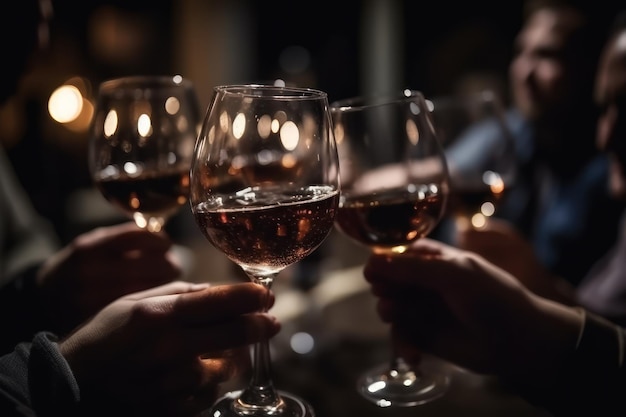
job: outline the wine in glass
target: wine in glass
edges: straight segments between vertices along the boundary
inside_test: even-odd
[[[432,98],[432,113],[436,131],[446,154],[450,175],[450,193],[447,212],[452,216],[456,227],[482,227],[489,217],[495,214],[506,190],[511,187],[516,175],[515,150],[513,138],[506,123],[503,108],[501,102],[495,93],[489,90],[485,90],[476,93],[453,96],[441,96]]]
[[[195,89],[192,82],[179,76],[131,76],[104,81],[98,89],[89,145],[89,167],[93,181],[106,199],[134,220],[138,226],[156,232],[161,230],[168,219],[173,215],[188,201],[189,187],[189,171],[199,124],[199,106]]]
[[[339,166],[326,93],[314,89],[260,85],[232,85],[216,87],[196,144],[191,172],[190,204],[197,224],[207,240],[243,269],[252,281],[270,289],[275,278],[280,271],[309,255],[322,243],[332,229],[339,199]],[[259,416],[305,417],[314,415],[312,408],[302,399],[291,393],[279,391],[273,386],[268,340],[254,345],[252,376],[247,388],[228,393],[216,402],[208,414],[213,417]]]
[[[444,210],[448,191],[448,172],[442,149],[435,134],[424,97],[420,92],[406,90],[395,95],[352,98],[332,103],[331,108],[342,173],[342,191],[338,213],[335,220],[337,228],[350,238],[378,253],[403,252],[415,241],[428,235],[438,223]],[[436,399],[446,392],[449,382],[448,373],[443,369],[430,373],[423,368],[410,365],[394,352],[391,361],[366,372],[357,382],[358,392],[381,407],[418,405]]]

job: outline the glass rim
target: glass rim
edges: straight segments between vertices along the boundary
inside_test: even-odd
[[[148,88],[156,86],[176,87],[184,86],[190,88],[194,85],[189,79],[178,74],[173,75],[131,75],[108,79],[101,82],[99,88],[101,90],[105,90],[120,87],[143,88]]]
[[[323,99],[327,99],[328,95],[325,91],[308,87],[286,86],[256,83],[250,83],[248,84],[224,84],[213,87],[213,91],[229,95],[234,96],[270,99],[293,100],[304,100],[314,98]],[[254,93],[254,91],[263,91],[271,94],[258,95]]]
[[[386,93],[365,95],[361,95],[335,101],[330,104],[330,110],[346,112],[380,107],[391,104],[395,104],[409,102],[415,102],[416,99],[425,103],[426,101],[424,94],[420,90],[408,89],[404,89],[394,93]]]
[[[494,90],[486,88],[481,90],[454,95],[455,94],[434,96],[428,100],[439,105],[452,106],[459,106],[477,103],[494,104],[498,106],[502,106],[502,100]]]

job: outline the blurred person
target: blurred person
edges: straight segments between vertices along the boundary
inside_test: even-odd
[[[181,276],[181,266],[172,253],[172,240],[164,233],[156,234],[140,229],[130,223],[100,228],[80,235],[62,249],[50,222],[36,212],[29,197],[21,186],[2,146],[0,147],[0,327],[3,333],[0,339],[0,353],[8,351],[19,341],[30,340],[36,330],[51,330],[62,336],[119,296],[169,282]],[[11,60],[0,88],[2,104],[6,102],[16,90],[21,76],[27,70],[29,61],[41,46],[45,46],[48,36],[47,25],[52,16],[52,6],[49,0],[26,0],[16,4],[13,11],[1,16],[15,24],[0,25],[0,32],[3,52],[11,54]]]
[[[363,272],[378,299],[378,313],[384,321],[391,323],[393,333],[408,358],[420,350],[431,353],[476,372],[494,375],[529,401],[557,416],[586,415],[624,415],[626,408],[623,396],[626,391],[626,369],[624,362],[626,335],[624,320],[626,308],[626,231],[622,222],[613,226],[620,230],[620,239],[601,264],[576,290],[581,302],[562,303],[541,296],[530,290],[513,275],[477,254],[428,239],[419,240],[407,253],[395,255],[371,255]],[[602,52],[596,80],[595,97],[600,109],[597,127],[597,145],[608,155],[611,162],[610,187],[614,196],[626,201],[626,30],[626,14],[621,14]],[[532,264],[524,259],[518,260],[518,265]],[[620,318],[621,326],[608,318]],[[519,250],[514,257],[524,256]]]
[[[614,246],[592,266],[578,285],[572,286],[567,276],[558,275],[544,268],[531,249],[530,245],[516,229],[506,222],[492,220],[482,229],[467,229],[458,234],[459,247],[475,252],[514,275],[533,291],[550,298],[572,304],[578,304],[621,325],[626,326],[626,267],[620,257],[626,254],[626,215],[623,208],[626,197],[626,150],[626,137],[623,96],[626,96],[626,65],[620,61],[621,55],[620,47],[626,38],[621,36],[625,30],[624,16],[620,15],[615,22],[615,32],[600,59],[594,93],[594,99],[599,109],[596,133],[596,144],[608,158],[609,164],[607,184],[611,196],[622,209],[620,217],[615,221],[613,228],[619,235]],[[584,248],[571,254],[570,259],[582,256],[586,250],[593,250],[593,241],[588,241]],[[597,215],[604,216],[604,212]]]
[[[596,150],[593,140],[597,113],[593,101],[593,80],[599,52],[606,30],[609,12],[602,9],[588,7],[582,2],[558,0],[528,0],[525,4],[523,24],[515,40],[515,53],[509,68],[509,82],[513,102],[506,115],[506,120],[515,141],[517,172],[515,183],[506,190],[494,216],[510,222],[531,245],[539,261],[553,274],[566,278],[574,285],[578,284],[598,258],[614,243],[617,235],[615,225],[621,214],[621,205],[611,198],[607,185],[608,158]],[[447,151],[451,175],[466,175],[487,159],[488,150],[498,138],[492,136],[497,130],[488,125],[483,129],[473,129],[474,134]],[[446,234],[440,239],[453,244],[452,235]]]
[[[22,416],[135,416],[144,415],[170,417],[195,416],[210,407],[220,393],[220,384],[242,373],[249,365],[248,345],[275,335],[281,327],[273,317],[259,311],[274,303],[274,296],[260,285],[249,283],[215,286],[178,281],[122,297],[107,306],[63,340],[48,332],[37,333],[31,343],[20,343],[12,353],[0,356],[0,415],[5,417]]]

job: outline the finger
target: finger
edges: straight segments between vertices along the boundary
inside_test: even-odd
[[[398,322],[402,322],[415,323],[416,320],[420,320],[425,317],[429,320],[433,320],[429,317],[435,312],[441,311],[445,313],[448,309],[441,297],[429,291],[418,292],[413,290],[409,291],[404,291],[405,295],[385,296],[378,299],[377,306],[378,312],[381,318],[387,322],[393,321]]]
[[[165,392],[174,397],[186,398],[208,385],[217,385],[227,381],[238,375],[245,369],[249,369],[250,359],[249,347],[245,346],[240,348],[223,350],[213,354],[213,357],[207,358],[200,355],[180,355],[178,360],[170,362],[163,362],[151,376],[149,371],[144,374],[145,378],[157,382],[159,392]]]
[[[152,297],[170,295],[201,291],[205,290],[210,287],[210,283],[196,283],[181,281],[175,281],[170,283],[131,294],[123,298],[133,300],[137,300]]]
[[[213,286],[202,291],[186,294],[177,299],[174,306],[177,318],[188,323],[196,323],[201,324],[206,323],[208,318],[212,321],[217,321],[234,316],[259,311],[265,307],[269,308],[274,303],[274,296],[272,292],[258,284],[248,282]]]
[[[404,300],[410,303],[419,304],[426,302],[428,302],[430,297],[436,296],[436,293],[420,286],[419,282],[408,285],[401,281],[390,279],[381,275],[377,275],[374,279],[370,279],[371,291],[376,297],[395,299],[399,301]]]
[[[250,346],[243,346],[241,347],[227,349],[202,355],[202,360],[207,371],[206,374],[208,378],[205,381],[205,383],[220,383],[231,379],[250,369],[251,365]]]
[[[424,256],[431,255],[436,255],[441,254],[445,246],[440,242],[432,239],[424,238],[416,241],[410,246],[410,251],[414,253],[419,253]]]
[[[86,279],[78,281],[75,285],[75,301],[84,305],[89,308],[101,308],[112,301],[125,296],[130,296],[134,299],[139,299],[135,294],[167,284],[174,282],[181,276],[174,268],[165,265],[158,271],[142,268],[129,268],[126,262],[124,265],[104,265],[93,275]],[[188,292],[186,284],[183,291],[172,291],[168,293]],[[205,289],[207,286],[196,286],[193,290]],[[154,295],[162,295],[159,289]],[[149,293],[138,297],[152,296]]]
[[[449,311],[434,304],[420,308],[409,308],[392,303],[388,303],[379,307],[388,309],[387,315],[391,316],[391,320],[387,320],[392,324],[392,332],[395,338],[401,339],[407,343],[413,344],[422,349],[440,348],[442,335],[446,334],[450,328],[456,328],[458,333],[461,331],[454,317],[450,315]]]
[[[204,373],[205,377],[203,381],[195,387],[192,395],[188,397],[183,406],[184,414],[196,415],[207,408],[216,401],[220,390],[220,385],[241,375],[244,369],[249,369],[250,356],[248,347],[220,352],[220,357],[212,359],[203,359]]]
[[[202,384],[197,386],[192,396],[189,397],[184,405],[184,412],[195,416],[200,412],[210,407],[217,399],[219,392],[220,385],[240,375],[242,359],[240,354],[244,354],[249,362],[249,350],[239,349],[240,355],[231,356],[227,356],[221,359],[205,360],[206,375],[208,376]]]
[[[202,354],[228,349],[244,347],[249,345],[272,337],[280,331],[280,324],[274,317],[265,313],[242,314],[228,320],[224,320],[220,322],[209,322],[203,326],[196,326],[182,330],[177,336],[183,340],[177,348],[182,351],[181,355]]]
[[[411,286],[418,285],[436,290],[440,290],[464,281],[458,275],[459,270],[457,266],[446,261],[444,255],[428,250],[424,253],[419,248],[416,252],[412,250],[400,255],[371,256],[364,269],[364,275],[368,281],[375,281],[385,279],[401,282]]]

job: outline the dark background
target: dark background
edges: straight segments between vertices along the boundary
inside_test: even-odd
[[[85,98],[89,100],[101,80],[124,75],[181,73],[196,83],[203,108],[208,103],[211,87],[215,84],[283,79],[288,82],[328,91],[330,101],[372,91],[407,87],[422,90],[428,97],[488,85],[498,89],[506,100],[506,73],[514,38],[521,24],[523,4],[521,0],[457,2],[443,1],[385,0],[350,2],[323,0],[313,2],[237,0],[159,0],[149,1],[98,0],[85,2],[53,1],[55,15],[51,23],[52,43],[35,61],[34,69],[27,75],[11,105],[0,110],[4,128],[0,139],[7,149],[20,178],[40,212],[52,220],[63,240],[70,240],[77,231],[69,227],[67,200],[74,192],[91,186],[86,164],[87,130],[73,131],[51,120],[47,112],[47,100],[55,88],[77,77],[84,86]],[[308,65],[295,72],[280,64],[285,51],[295,46],[308,54]],[[386,53],[391,49],[395,51],[392,60]],[[388,71],[380,74],[379,63]]]

